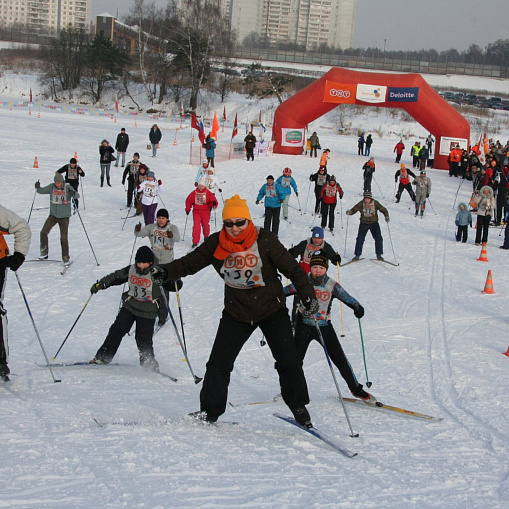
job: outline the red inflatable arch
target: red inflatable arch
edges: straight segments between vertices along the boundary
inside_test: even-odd
[[[457,142],[464,148],[468,148],[470,137],[470,127],[466,119],[432,89],[419,74],[392,74],[355,71],[339,68],[333,68],[322,77],[281,104],[275,112],[273,128],[274,152],[297,155],[302,154],[303,130],[307,124],[333,109],[340,103],[403,109],[433,135],[436,141],[434,149],[434,168],[448,169],[447,160],[451,145]]]

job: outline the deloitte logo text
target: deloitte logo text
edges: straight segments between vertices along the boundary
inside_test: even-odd
[[[335,97],[345,98],[349,98],[351,96],[351,92],[348,90],[334,89],[330,89],[329,92],[330,96]]]

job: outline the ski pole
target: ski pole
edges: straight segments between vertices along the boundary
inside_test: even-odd
[[[345,256],[346,250],[347,239],[348,229],[349,221],[349,217],[347,214],[347,221],[345,233],[345,239],[344,254]]]
[[[82,194],[81,195],[83,203],[83,209],[86,210],[85,200],[84,195],[84,190],[83,181],[81,177],[80,181]]]
[[[309,197],[311,184],[312,182],[310,181],[309,183],[307,196],[305,205],[305,209],[307,212],[307,208]]]
[[[129,261],[128,266],[131,266],[133,256],[135,247],[137,241],[137,237],[135,235],[135,237]],[[122,307],[123,303],[122,295],[124,294],[125,287],[127,283],[124,283],[121,294],[119,302],[119,312]],[[132,328],[128,333],[130,337]],[[134,323],[133,326],[134,328]]]
[[[361,321],[360,317],[358,319],[361,341],[363,356],[365,370],[366,376],[366,385],[369,389],[372,385],[372,384],[369,380],[369,376],[368,374],[366,358],[363,337],[361,322]]]
[[[395,182],[393,194],[394,196],[396,192],[397,182],[396,180]]]
[[[297,199],[299,206],[299,212],[302,212],[300,201],[300,199],[298,195],[296,194]]]
[[[179,315],[181,326],[182,334],[182,338],[185,350],[187,353],[187,348],[185,336],[184,325],[182,309],[177,281],[175,281],[175,288],[177,300],[179,311]]]
[[[342,301],[340,301],[340,307],[341,327],[341,337],[345,337],[344,330],[343,310]],[[340,273],[339,262],[335,265],[337,265],[338,279],[338,284],[340,284]]]
[[[83,227],[84,231],[93,254],[98,267],[100,265],[98,261],[94,251],[90,240],[84,224],[81,217],[80,213],[78,209],[76,209],[76,211]]]
[[[58,350],[52,359],[54,361],[58,355],[62,348],[66,342],[75,326],[85,310],[93,295],[92,293],[91,293],[84,306],[73,324],[70,330],[66,336]]]
[[[399,266],[399,263],[396,256],[393,244],[391,233],[389,225],[389,222],[386,222],[388,229],[391,246],[393,253],[394,258],[396,262]]]
[[[455,206],[458,194],[461,187],[465,180],[462,179],[460,183],[456,192],[454,202],[452,208],[453,212],[455,210]]]
[[[342,199],[340,199],[340,206],[341,222],[341,227],[343,230],[343,220],[342,203]]]
[[[437,215],[431,202],[429,198],[429,196],[427,199],[429,203],[434,214],[435,215]]]
[[[125,218],[124,222],[122,226],[122,231],[123,231],[127,220],[129,217],[130,212],[132,207],[132,202],[131,205],[130,205]]]
[[[169,315],[175,330],[176,335],[182,350],[187,364],[193,377],[195,384],[199,383],[204,379],[195,375],[191,366],[187,353],[187,351],[181,338],[175,321],[162,287],[160,285],[161,295],[163,300],[168,310]]]
[[[34,205],[37,192],[37,189],[34,193],[34,195],[32,203],[29,214],[28,218],[27,223],[29,223],[31,216]]]
[[[49,369],[54,382],[61,382],[61,380],[55,378],[54,374],[52,369],[41,339],[38,331],[32,314],[29,305],[19,277],[16,270],[15,272],[16,278],[26,306],[29,315],[37,337],[45,358],[47,365]]]
[[[333,378],[339,397],[339,399],[342,405],[345,415],[347,421],[351,432],[351,437],[357,437],[360,435],[354,433],[349,417],[347,410],[344,403],[343,399],[336,376],[334,372],[330,357],[327,349],[319,326],[315,316],[313,314],[313,320],[314,320],[320,342],[324,350],[325,355]]]
[[[187,214],[186,213],[186,217],[184,230],[182,238],[182,242],[184,240],[186,231],[187,223],[189,215]]]
[[[379,190],[383,199],[386,200],[386,199],[383,193],[374,176],[373,174],[373,179]]]

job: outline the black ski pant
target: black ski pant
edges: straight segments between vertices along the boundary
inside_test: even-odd
[[[461,242],[466,243],[468,238],[468,225],[458,225],[458,229],[457,231],[456,238],[457,242]]]
[[[352,368],[343,350],[332,324],[329,324],[319,327],[330,358],[338,369],[341,375],[346,382],[350,391],[354,391],[359,385]],[[295,334],[295,342],[299,358],[303,361],[311,341],[315,340],[319,342],[318,332],[315,326],[310,326],[303,323],[301,314],[298,319]]]
[[[402,155],[402,153],[398,153],[397,152],[396,157],[395,163],[399,163],[401,159]]]
[[[359,225],[358,234],[356,239],[356,243],[354,251],[355,256],[360,256],[362,253],[363,245],[368,231],[370,230],[375,242],[375,252],[378,256],[383,254],[383,240],[380,227],[379,222],[371,223],[362,223],[362,221]]]
[[[315,186],[314,190],[315,198],[315,214],[321,213],[320,212],[322,200],[322,192],[323,186]]]
[[[307,386],[302,367],[302,362],[297,355],[287,308],[285,306],[269,317],[253,324],[238,321],[232,318],[230,314],[224,311],[221,318],[207,365],[200,397],[201,410],[213,417],[218,417],[225,412],[231,373],[234,367],[234,363],[242,348],[254,331],[259,327],[264,335],[275,362],[275,368],[278,372],[281,392],[284,401],[290,409],[300,407],[309,403],[309,398]]]
[[[477,215],[477,226],[475,242],[476,244],[483,243],[488,241],[489,225],[491,221],[491,215]]]
[[[248,162],[251,158],[251,160],[254,161],[254,148],[246,148],[246,152],[247,160]]]
[[[71,179],[73,180],[68,180],[68,182],[73,189],[74,189],[76,193],[78,193],[79,183],[79,179]],[[76,208],[78,208],[79,204],[79,200],[77,198],[73,198],[73,202],[74,202]]]
[[[315,145],[316,146],[311,146],[310,151],[310,157],[313,157],[313,152],[316,159],[317,155],[317,146]]]
[[[410,183],[404,184],[403,185],[400,181],[398,188],[398,190],[396,194],[396,198],[397,202],[399,202],[403,191],[404,190],[406,189],[410,196],[413,202],[414,200],[415,202],[415,194],[412,188]]]
[[[7,328],[8,322],[7,317],[7,313],[3,306],[4,292],[6,283],[7,269],[5,265],[5,258],[0,259],[0,374],[8,374],[9,370],[7,366],[8,362],[8,352],[9,354]]]
[[[105,363],[110,363],[114,357],[121,343],[123,338],[130,330],[133,324],[136,322],[135,338],[139,353],[140,363],[143,366],[151,367],[156,364],[153,347],[153,337],[155,318],[146,318],[135,315],[125,307],[122,307],[110,328],[107,336],[103,344],[96,353],[95,358]]]
[[[328,218],[328,225],[330,230],[333,230],[334,226],[334,221],[335,219],[334,214],[336,206],[336,203],[328,204],[322,201],[322,214],[321,227],[325,229],[327,222],[327,216]]]
[[[265,229],[272,232],[277,235],[279,230],[280,218],[281,207],[265,207],[265,211],[264,228]]]
[[[127,194],[127,206],[130,208],[133,202],[134,188],[134,179],[128,179]]]
[[[364,179],[364,184],[363,188],[364,192],[371,192],[371,185],[373,176],[372,173],[370,173],[366,175]]]

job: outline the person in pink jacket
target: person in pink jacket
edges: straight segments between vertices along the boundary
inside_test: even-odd
[[[211,210],[217,208],[218,203],[214,194],[206,188],[204,179],[203,179],[198,182],[197,188],[189,194],[186,200],[186,205],[185,209],[187,216],[193,208],[193,218],[192,247],[194,248],[198,245],[200,238],[202,228],[203,230],[203,235],[205,240],[210,234],[210,220]]]

